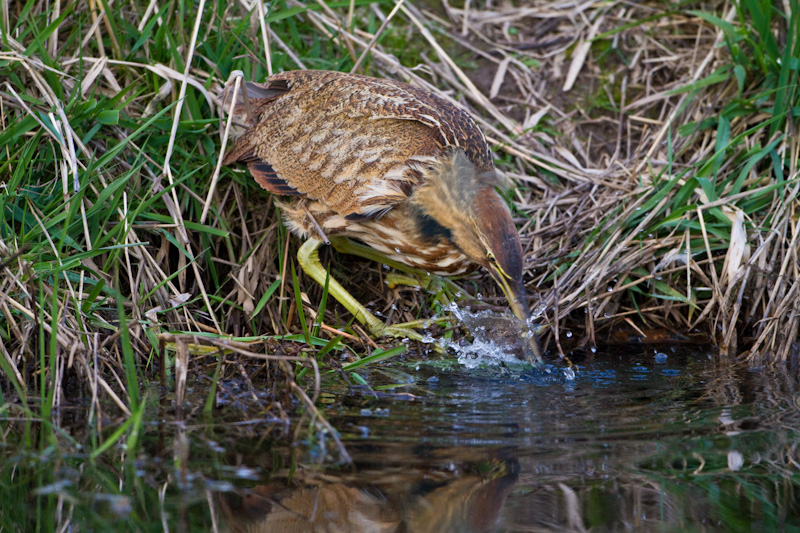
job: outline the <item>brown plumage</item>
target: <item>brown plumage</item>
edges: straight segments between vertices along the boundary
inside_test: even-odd
[[[449,275],[465,273],[482,264],[501,285],[518,317],[527,319],[529,312],[522,279],[522,252],[517,232],[505,205],[495,190],[495,168],[484,136],[468,113],[435,94],[395,81],[329,71],[293,71],[273,75],[263,84],[245,83],[250,118],[223,163],[245,163],[262,188],[286,198],[279,204],[290,230],[304,238],[349,237],[361,241],[396,262],[429,272]],[[244,114],[244,104],[235,109],[236,118]]]

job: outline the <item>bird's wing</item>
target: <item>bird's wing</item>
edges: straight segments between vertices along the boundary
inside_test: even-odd
[[[323,203],[339,214],[353,218],[378,216],[409,196],[420,176],[416,169],[451,149],[461,149],[479,170],[493,169],[491,155],[483,135],[469,115],[458,107],[431,93],[394,81],[328,71],[293,71],[274,75],[264,85],[248,84],[248,92],[265,95],[253,104],[255,123],[245,132],[225,159],[225,163],[246,162],[257,181],[266,189],[276,193],[300,195]]]

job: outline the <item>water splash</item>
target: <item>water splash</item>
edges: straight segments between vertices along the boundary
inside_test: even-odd
[[[475,312],[460,308],[454,303],[447,308],[457,319],[469,329],[475,339],[470,343],[450,346],[457,352],[458,361],[469,369],[473,369],[483,365],[488,366],[496,366],[500,364],[518,365],[523,363],[517,355],[523,353],[531,338],[535,333],[535,327],[525,323],[510,313],[497,313],[490,310],[483,310]]]
[[[509,353],[508,348],[492,340],[482,340],[477,338],[471,343],[462,345],[452,345],[458,355],[458,362],[467,368],[472,369],[484,366],[495,366],[501,363],[516,364],[522,363],[513,353]]]

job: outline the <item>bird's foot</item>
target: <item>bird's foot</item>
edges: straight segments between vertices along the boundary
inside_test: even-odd
[[[418,341],[422,341],[422,334],[413,327],[405,324],[395,324],[397,325],[385,326],[381,335],[402,339],[408,339]]]
[[[387,286],[391,289],[394,289],[399,286],[403,285],[413,287],[420,287],[426,290],[430,288],[432,276],[418,277],[393,272],[387,274],[385,278]]]
[[[443,354],[447,351],[439,342],[434,343],[432,337],[426,335],[420,331],[428,328],[434,323],[438,323],[443,322],[447,323],[451,322],[450,317],[444,317],[439,319],[425,319],[390,325],[382,325],[382,328],[374,329],[370,329],[371,333],[377,337],[391,337],[399,339],[408,339],[426,344],[432,344],[436,352]]]
[[[391,337],[404,339],[407,338],[413,340],[421,340],[422,336],[417,329],[423,326],[415,322],[403,323],[391,325],[387,325],[372,315],[367,320],[370,333],[375,337]]]

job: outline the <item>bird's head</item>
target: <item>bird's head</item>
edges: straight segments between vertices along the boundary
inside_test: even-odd
[[[523,254],[518,232],[512,220],[507,207],[495,189],[496,179],[495,171],[480,173],[461,150],[456,150],[452,156],[441,160],[427,169],[425,182],[413,199],[424,214],[446,230],[449,239],[467,258],[487,269],[503,291],[513,312],[525,325],[527,331],[530,314],[526,291],[523,281]],[[530,361],[541,361],[541,351],[536,334],[531,334],[529,348],[524,356]]]

